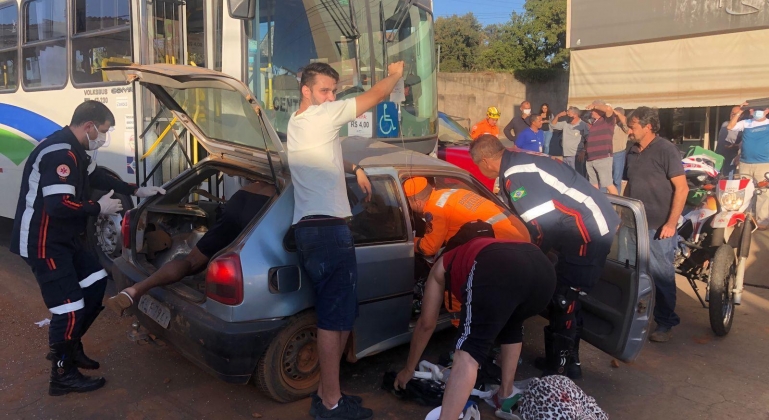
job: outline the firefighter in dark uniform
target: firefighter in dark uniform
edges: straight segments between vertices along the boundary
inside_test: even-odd
[[[113,114],[100,102],[86,101],[76,108],[70,124],[41,141],[28,157],[25,165],[12,234],[11,251],[21,256],[31,268],[39,284],[44,302],[52,315],[49,330],[50,353],[47,358],[52,361],[49,395],[63,395],[70,392],[88,392],[102,387],[105,382],[104,378],[83,376],[77,368],[98,369],[99,363],[85,356],[81,339],[103,308],[102,304],[107,274],[93,255],[85,250],[80,239],[89,216],[114,214],[122,210],[121,200],[112,197],[114,192],[142,197],[166,192],[158,187],[137,188],[92,165],[86,150],[95,150],[106,142],[108,133],[115,122]],[[96,202],[89,200],[89,184],[95,188],[110,191]]]
[[[582,321],[579,296],[588,293],[599,279],[619,223],[619,217],[607,197],[567,165],[541,154],[505,149],[498,139],[492,136],[482,136],[470,146],[471,156],[483,174],[491,179],[499,177],[501,192],[529,229],[532,239],[545,253],[553,253],[556,257],[557,287],[549,309],[549,326],[545,328],[545,346],[546,358],[538,363],[546,374],[563,374],[573,379],[582,377],[578,353]]]

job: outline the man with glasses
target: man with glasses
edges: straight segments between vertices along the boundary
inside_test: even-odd
[[[96,101],[86,101],[76,108],[70,124],[41,141],[28,157],[25,165],[12,234],[11,251],[21,256],[31,268],[39,284],[44,302],[52,315],[49,330],[50,352],[47,357],[52,363],[48,395],[56,396],[74,392],[88,392],[103,387],[105,378],[84,376],[77,369],[98,369],[100,364],[85,355],[81,339],[103,309],[102,302],[105,290],[107,273],[100,265],[97,258],[83,247],[80,236],[86,229],[87,220],[91,216],[116,214],[122,210],[121,199],[111,197],[114,192],[146,197],[165,192],[162,188],[154,187],[137,188],[90,164],[92,160],[85,151],[98,149],[107,142],[109,133],[115,122],[114,116],[104,104]],[[90,192],[89,186],[109,192],[96,202],[89,200]]]

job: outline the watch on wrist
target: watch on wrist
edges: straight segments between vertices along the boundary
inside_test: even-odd
[[[357,175],[357,172],[360,168],[360,170],[364,170],[364,174],[365,172],[365,171],[363,167],[359,165],[356,165],[354,169],[353,168],[353,173]]]

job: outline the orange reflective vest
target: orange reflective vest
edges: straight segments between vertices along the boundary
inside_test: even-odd
[[[485,119],[473,126],[471,130],[470,135],[473,140],[484,134],[490,134],[496,137],[499,137],[499,126],[495,125],[493,126],[489,124],[488,119]]]
[[[458,232],[462,225],[470,221],[481,220],[492,225],[496,238],[530,242],[530,235],[525,225],[518,217],[491,201],[471,191],[462,189],[433,190],[424,208],[424,217],[426,224],[425,236],[415,240],[415,251],[427,256],[433,256]]]

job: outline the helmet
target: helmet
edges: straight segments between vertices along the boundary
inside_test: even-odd
[[[492,106],[487,109],[487,117],[490,118],[495,119],[499,119],[501,114],[497,108],[497,107]]]

